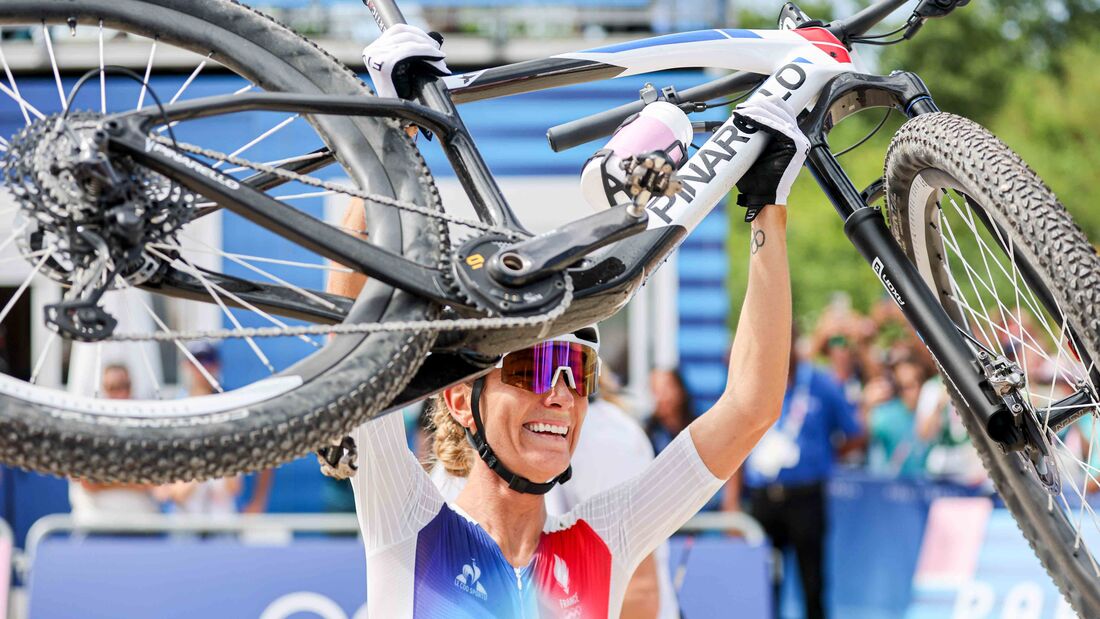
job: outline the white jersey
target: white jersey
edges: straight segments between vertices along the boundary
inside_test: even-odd
[[[547,512],[551,515],[565,514],[589,498],[629,480],[643,471],[654,459],[653,449],[645,433],[637,422],[617,406],[605,400],[597,400],[589,404],[578,442],[571,460],[573,475],[569,482],[554,486],[545,496]],[[668,543],[662,543],[655,551],[660,604],[658,619],[678,619],[680,615],[668,564]],[[467,479],[451,475],[437,462],[431,472],[431,478],[448,503],[453,504]]]
[[[515,568],[506,561],[495,541],[470,517],[448,504],[406,445],[403,425],[399,415],[388,415],[357,428],[354,434],[361,460],[359,469],[352,479],[356,507],[366,549],[369,617],[380,618],[568,617],[582,619],[618,618],[626,586],[638,563],[701,508],[722,485],[701,460],[688,431],[682,433],[638,476],[586,500],[564,515],[548,515],[538,547],[529,565]]]

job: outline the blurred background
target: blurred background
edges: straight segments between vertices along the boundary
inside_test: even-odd
[[[829,616],[848,618],[937,617],[1072,617],[996,500],[935,376],[932,360],[841,230],[841,223],[808,174],[802,175],[790,199],[790,244],[798,338],[793,357],[812,364],[843,398],[834,415],[848,419],[822,431],[833,465],[813,477],[824,493],[822,588]],[[12,559],[8,617],[262,617],[266,619],[365,617],[362,558],[347,485],[322,477],[312,456],[269,471],[236,479],[161,487],[98,487],[4,468],[0,475],[0,514],[11,530],[0,560]],[[860,49],[872,71],[912,70],[925,80],[941,108],[979,121],[1020,153],[1060,197],[1090,238],[1100,238],[1100,209],[1095,208],[1094,172],[1100,165],[1100,129],[1094,118],[1100,94],[1100,3],[1093,0],[973,0],[968,6],[927,25],[914,40],[893,47]],[[603,325],[605,359],[621,387],[619,403],[643,428],[657,452],[726,387],[725,357],[744,293],[748,230],[736,205],[716,209],[623,312]],[[457,73],[669,32],[718,27],[773,28],[781,3],[759,0],[432,0],[400,3],[409,22],[444,34],[448,65]],[[544,230],[587,213],[577,183],[582,164],[602,142],[554,154],[544,140],[547,127],[634,100],[645,82],[682,89],[718,76],[693,69],[579,86],[465,105],[459,109],[518,215],[533,230]],[[716,496],[701,519],[674,540],[669,558],[683,617],[764,616],[804,617],[799,564],[794,552],[772,553],[758,504],[772,485],[747,479]],[[354,0],[279,0],[251,3],[316,42],[364,76],[360,50],[379,34],[364,5]],[[10,68],[29,102],[52,95],[54,80],[40,53],[40,29],[0,32]],[[28,376],[45,338],[35,308],[54,292],[43,282],[40,297],[18,308],[21,327],[0,329],[0,372]],[[165,56],[153,87],[190,98],[237,88],[236,77],[185,56]],[[255,381],[255,362],[243,341],[195,344],[187,353],[229,388]],[[149,397],[142,359],[121,357],[79,376],[110,397]],[[866,144],[840,159],[859,188],[880,177],[886,147],[902,119],[895,112]],[[230,213],[207,221],[201,239],[221,251],[246,255],[271,242]],[[153,353],[159,389],[201,394],[205,380],[180,350],[165,344]],[[214,136],[239,143],[279,120],[272,114],[251,114],[244,123],[207,121],[187,137],[199,143]],[[419,140],[450,211],[469,208],[436,142]],[[859,141],[880,122],[882,111],[867,111],[843,123],[829,137],[835,152]],[[109,63],[144,69],[148,47],[121,35],[105,41]],[[95,33],[81,28],[75,37],[55,35],[57,53],[94,67]],[[850,14],[866,2],[800,2],[810,16],[823,20]],[[344,208],[340,196],[315,195],[300,199],[299,206],[333,221]],[[75,380],[68,348],[44,366],[44,380],[69,386]],[[10,135],[24,124],[20,108],[6,99],[0,106],[0,134]],[[427,457],[419,408],[405,411],[412,449]],[[176,325],[231,326],[214,310],[202,316],[175,316]],[[267,353],[283,368],[304,352],[278,343]],[[13,295],[22,276],[0,272],[0,305]],[[256,161],[282,156],[280,141],[249,152]],[[962,567],[943,558],[946,547],[970,548]],[[903,23],[908,5],[877,29],[885,33]],[[97,106],[100,92],[89,86],[77,101]],[[780,585],[779,609],[772,602],[772,584]],[[132,99],[137,84],[114,90]],[[316,273],[293,281],[318,283]],[[225,272],[248,273],[226,262]],[[69,86],[80,73],[62,76]]]

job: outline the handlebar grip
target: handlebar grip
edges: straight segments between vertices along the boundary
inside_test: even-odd
[[[639,100],[586,117],[578,119],[552,127],[547,132],[546,136],[552,150],[559,152],[587,142],[608,136],[627,118],[633,114],[642,111],[645,102]]]
[[[645,104],[639,100],[602,112],[552,127],[547,132],[547,138],[552,150],[559,152],[587,142],[608,136],[629,116],[642,110]],[[737,72],[732,74],[682,91],[678,95],[679,101],[706,101],[746,90],[755,86],[767,76],[746,72]]]

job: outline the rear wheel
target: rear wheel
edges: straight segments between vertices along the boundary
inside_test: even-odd
[[[1048,572],[1081,617],[1100,617],[1100,523],[1091,506],[1100,472],[1098,373],[1093,361],[1100,355],[1100,259],[1093,247],[1049,189],[1019,157],[987,131],[969,120],[936,112],[909,120],[894,137],[886,160],[886,195],[891,231],[962,332],[968,335],[976,357],[1001,358],[1023,378],[1012,392],[1020,397],[1021,413],[1037,431],[1033,445],[1024,451],[1006,451],[986,436],[979,421],[956,394],[952,394],[972,440],[1001,496]]]
[[[269,467],[302,455],[349,431],[387,405],[419,366],[436,334],[429,330],[324,336],[239,337],[249,327],[432,319],[438,311],[434,304],[371,281],[354,300],[324,293],[325,276],[347,270],[196,197],[179,232],[146,244],[144,253],[157,272],[118,278],[102,302],[120,322],[117,332],[169,332],[214,328],[239,334],[210,344],[221,350],[223,375],[184,336],[166,341],[71,343],[42,327],[42,305],[63,298],[80,266],[60,257],[69,242],[58,232],[70,203],[53,200],[59,212],[42,220],[29,206],[16,157],[6,156],[6,183],[0,187],[0,261],[8,271],[9,298],[0,297],[0,325],[10,334],[30,332],[26,361],[0,377],[0,461],[43,472],[102,481],[160,482],[173,479],[211,478]],[[0,92],[0,156],[16,152],[12,136],[61,111],[77,75],[126,55],[147,64],[144,75],[163,101],[260,90],[371,96],[356,75],[308,41],[260,13],[231,1],[149,0],[0,0],[0,56],[7,77]],[[210,130],[211,119],[181,123],[172,129],[180,142],[207,139],[200,146],[308,174],[317,179],[436,210],[439,196],[414,143],[394,121],[252,112],[238,114]],[[424,265],[436,266],[446,247],[445,231],[435,218],[368,202],[366,227],[372,243]],[[143,85],[101,72],[82,89],[73,106],[76,119],[155,104]],[[342,210],[349,195],[294,180],[263,185],[267,193],[317,217]],[[137,399],[109,399],[101,381],[107,367],[124,363]],[[208,390],[213,394],[180,398],[172,392],[187,373],[195,376],[190,395]],[[245,182],[257,171],[221,160],[220,170]],[[19,68],[41,71],[36,79]],[[232,230],[220,244],[221,229]]]

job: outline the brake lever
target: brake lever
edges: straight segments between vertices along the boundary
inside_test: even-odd
[[[922,0],[914,10],[908,21],[908,27],[902,37],[905,41],[911,39],[921,28],[928,19],[938,18],[946,16],[956,8],[967,5],[970,0]]]

